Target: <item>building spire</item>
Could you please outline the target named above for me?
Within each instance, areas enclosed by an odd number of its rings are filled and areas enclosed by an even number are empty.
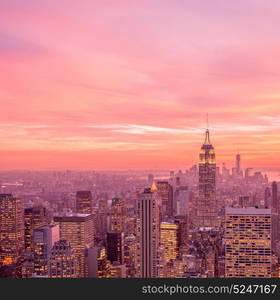
[[[210,139],[209,126],[209,121],[208,112],[206,115],[206,129],[205,138],[204,145],[211,145]]]
[[[156,184],[154,180],[151,187],[152,188],[150,188],[152,192],[156,192],[158,190]]]
[[[211,145],[210,139],[210,135],[208,127],[206,130],[205,137],[204,145]]]

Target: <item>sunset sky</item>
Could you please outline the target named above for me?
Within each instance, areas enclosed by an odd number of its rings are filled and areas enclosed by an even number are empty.
[[[211,140],[216,150],[218,165],[225,161],[230,167],[238,150],[241,154],[244,167],[280,167],[280,0],[237,0],[233,1],[215,0],[101,0],[0,0],[0,169],[90,168],[97,169],[185,168],[197,163],[199,149],[203,141],[206,124],[206,114],[209,113]]]

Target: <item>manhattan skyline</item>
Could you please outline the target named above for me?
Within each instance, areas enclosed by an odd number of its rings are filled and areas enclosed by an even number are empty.
[[[233,156],[239,152],[242,156],[244,166],[258,168],[279,168],[280,148],[279,132],[280,126],[279,54],[280,40],[278,32],[280,5],[279,1],[238,1],[231,2],[219,1],[143,1],[139,3],[128,1],[84,1],[80,3],[73,1],[12,1],[0,1],[0,65],[1,69],[0,92],[0,136],[1,140],[0,159],[1,170],[19,169],[174,169],[192,165],[198,161],[197,150],[201,145],[201,135],[205,129],[205,115],[209,112],[210,128],[215,146],[218,166],[224,162],[230,167],[234,165]]]

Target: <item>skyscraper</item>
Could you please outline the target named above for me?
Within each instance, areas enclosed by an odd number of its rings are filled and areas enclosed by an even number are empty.
[[[24,249],[24,220],[22,203],[20,199],[16,198],[11,194],[0,194],[0,265],[9,265],[16,264],[20,258],[22,253]]]
[[[139,261],[139,276],[142,278],[156,278],[158,275],[158,252],[160,244],[159,229],[159,210],[157,192],[147,187],[141,195],[138,205],[139,213],[139,225],[137,235],[138,233],[139,247],[139,253],[138,257]]]
[[[251,207],[244,207],[242,208],[226,208],[225,217],[225,277],[271,277],[271,209],[267,209]]]
[[[123,264],[124,260],[124,233],[122,232],[108,232],[107,235],[107,256],[108,260],[112,263],[116,262],[121,265]]]
[[[32,207],[24,209],[24,232],[25,250],[30,251],[34,250],[33,249],[33,233],[36,228],[47,224],[47,215],[46,208],[42,206],[35,206],[37,207]]]
[[[125,237],[124,256],[124,262],[127,267],[127,273],[128,277],[135,277],[136,270],[135,269],[136,265],[137,251],[137,239],[135,235],[134,234],[130,234]]]
[[[161,214],[164,220],[165,217],[169,217],[173,216],[173,188],[171,184],[170,185],[168,181],[157,181],[156,184],[158,196],[160,197],[161,210]]]
[[[178,226],[178,241],[179,253],[182,257],[183,254],[187,254],[189,249],[188,241],[189,227],[188,220],[189,218],[185,216],[176,216],[175,219],[175,224],[179,225]]]
[[[272,184],[272,208],[276,210],[278,210],[278,186],[277,182],[273,181]]]
[[[92,207],[92,196],[91,191],[78,191],[76,194],[76,212],[79,213],[86,214],[90,214],[93,212]]]
[[[216,167],[214,147],[212,145],[210,141],[208,128],[206,131],[205,140],[201,148],[199,159],[199,193],[197,207],[197,214],[195,224],[198,227],[215,227],[219,226],[216,196]]]
[[[181,186],[177,187],[175,192],[176,210],[176,216],[187,216],[189,213],[189,194],[189,190],[187,186]]]
[[[236,169],[238,176],[240,174],[241,170],[240,164],[241,162],[241,155],[238,153],[236,156]]]
[[[85,248],[94,245],[93,222],[93,214],[71,214],[73,215],[59,216],[54,216],[54,222],[59,224],[60,232],[60,239],[70,241],[70,246],[74,249],[75,253],[75,257],[78,263],[77,268],[77,277],[86,277],[87,272],[86,268],[85,259]]]
[[[112,203],[110,213],[110,231],[113,232],[124,232],[125,230],[125,218],[126,214],[124,199],[120,195],[116,195],[112,200]]]
[[[98,209],[96,215],[95,221],[96,227],[96,232],[99,238],[104,239],[105,241],[107,230],[108,232],[108,214],[109,216],[108,209],[108,203],[107,199],[100,199],[98,203]]]
[[[77,262],[75,256],[74,250],[71,247],[69,242],[65,240],[60,240],[56,242],[55,242],[51,250],[51,252],[49,264],[49,273],[51,278],[73,278],[77,277]]]
[[[51,250],[55,242],[59,241],[59,225],[49,224],[34,229],[33,240],[34,262],[34,270],[37,276],[49,276],[49,259],[51,254]]]

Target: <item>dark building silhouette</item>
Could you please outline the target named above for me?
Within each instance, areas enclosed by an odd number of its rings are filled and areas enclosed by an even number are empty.
[[[123,264],[124,258],[124,233],[122,232],[108,232],[107,235],[107,257],[108,259],[111,263],[118,262],[120,265]]]

